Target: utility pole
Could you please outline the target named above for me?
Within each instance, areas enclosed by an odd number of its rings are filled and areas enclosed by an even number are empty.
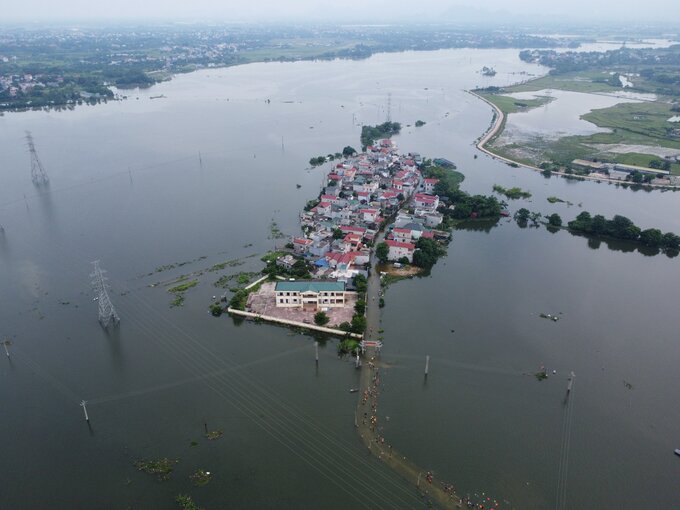
[[[198,154],[199,156],[199,165],[201,170],[203,170],[202,156],[200,150]]]
[[[32,135],[30,131],[26,131],[26,140],[30,154],[31,164],[31,177],[32,181],[35,186],[47,185],[49,183],[49,179],[39,158],[35,147]]]
[[[387,106],[387,122],[391,122],[391,93],[392,92],[388,93]]]
[[[11,340],[7,339],[2,342],[1,342],[4,348],[7,358],[10,358],[10,354],[8,348],[8,346],[12,344]]]
[[[82,400],[80,404],[81,407],[83,408],[85,420],[89,423],[89,417],[86,406],[88,401]]]
[[[429,370],[429,364],[430,356],[428,355],[426,356],[425,371],[425,378],[427,379],[428,374]]]
[[[319,352],[318,347],[319,349],[319,344],[317,340],[315,343],[315,361],[318,368],[319,358]]]
[[[93,280],[92,282],[97,296],[99,312],[99,321],[104,328],[108,328],[109,324],[113,321],[114,326],[118,324],[120,319],[108,295],[108,286],[107,282],[108,278],[104,276],[106,271],[101,269],[98,260],[91,263],[94,265],[94,270],[91,276]]]

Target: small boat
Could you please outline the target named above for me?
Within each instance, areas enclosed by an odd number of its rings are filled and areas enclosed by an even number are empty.
[[[674,453],[679,456],[680,456],[680,448],[676,449],[675,448]]]
[[[352,388],[348,391],[350,391],[350,393],[355,393],[359,391],[358,388]],[[678,452],[676,449],[676,453]]]

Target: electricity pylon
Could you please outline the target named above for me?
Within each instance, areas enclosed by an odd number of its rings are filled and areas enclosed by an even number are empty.
[[[31,177],[33,184],[37,186],[49,184],[49,179],[39,158],[35,147],[32,135],[30,131],[26,131],[26,138],[31,160]]]
[[[108,328],[109,324],[117,325],[120,320],[118,315],[108,295],[108,278],[103,275],[107,272],[101,269],[98,260],[91,263],[94,265],[94,270],[92,274],[94,288],[97,295],[96,300],[98,301],[99,313],[99,321],[104,328]]]

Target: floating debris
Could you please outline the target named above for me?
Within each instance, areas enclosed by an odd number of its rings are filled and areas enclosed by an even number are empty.
[[[626,388],[626,389],[631,390],[633,389],[633,385],[630,383],[624,380],[623,383]]]
[[[555,315],[550,314],[540,313],[539,317],[551,320],[555,322],[559,320],[559,317]]]

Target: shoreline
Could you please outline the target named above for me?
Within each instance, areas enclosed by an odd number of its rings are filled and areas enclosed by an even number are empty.
[[[506,116],[498,106],[479,94],[471,90],[465,91],[478,99],[491,106],[496,115],[496,119],[489,127],[475,142],[475,147],[482,152],[494,159],[502,161],[510,165],[529,169],[541,173],[545,170],[538,167],[504,157],[487,148],[487,144],[494,138],[502,133],[505,127]],[[663,184],[655,184],[647,183],[643,184],[630,182],[603,176],[580,175],[568,174],[566,172],[552,170],[551,175],[560,176],[564,178],[576,180],[587,180],[597,182],[604,182],[621,185],[647,187],[654,189],[667,190],[677,190],[678,186]]]

